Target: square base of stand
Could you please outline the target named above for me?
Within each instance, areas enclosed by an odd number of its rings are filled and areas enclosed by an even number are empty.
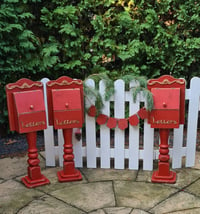
[[[29,188],[32,188],[44,185],[51,183],[50,182],[43,174],[40,179],[35,179],[33,180],[27,176],[26,176],[21,179],[25,186]]]
[[[65,182],[78,181],[82,180],[82,176],[79,170],[75,169],[75,173],[73,174],[66,175],[63,170],[58,172],[57,173],[58,178],[59,182]]]
[[[154,183],[168,183],[172,184],[176,183],[176,173],[172,171],[168,172],[170,173],[169,176],[162,176],[158,175],[158,171],[154,171],[156,172],[153,172],[152,179],[151,181]]]

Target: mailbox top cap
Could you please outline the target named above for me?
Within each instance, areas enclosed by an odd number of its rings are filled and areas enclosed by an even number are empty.
[[[84,84],[83,83],[82,80],[77,79],[73,79],[69,77],[65,76],[63,76],[61,77],[56,80],[54,80],[47,82],[47,86],[50,87],[54,88],[55,86],[59,87],[60,85],[63,89],[64,86],[72,86],[74,87],[76,85],[80,86]]]
[[[148,80],[148,84],[147,82],[148,87],[167,87],[177,85],[185,85],[185,79],[181,78],[177,79],[173,77],[170,75],[164,75],[159,78],[157,79],[152,79]]]
[[[40,88],[43,88],[43,86],[42,82],[36,81],[35,82],[31,80],[26,78],[23,78],[14,83],[10,83],[6,85],[6,90],[17,91],[22,91],[35,89],[38,88],[36,89]]]

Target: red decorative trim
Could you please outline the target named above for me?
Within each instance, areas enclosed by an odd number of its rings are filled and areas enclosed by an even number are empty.
[[[116,118],[110,117],[104,114],[101,114],[97,115],[97,111],[95,106],[93,104],[88,110],[88,115],[92,117],[96,117],[96,120],[97,124],[101,125],[105,124],[110,128],[114,128],[117,126],[122,130],[126,129],[128,126],[128,122],[133,126],[137,126],[139,123],[139,119],[144,119],[148,118],[148,111],[144,107],[139,110],[136,114],[134,114],[127,118]]]

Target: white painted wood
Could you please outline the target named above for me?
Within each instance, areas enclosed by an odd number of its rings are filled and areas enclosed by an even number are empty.
[[[124,155],[124,151],[125,137],[124,130],[119,129],[118,126],[115,129],[114,144],[115,150],[114,165],[115,169],[124,169],[125,164]],[[118,81],[115,81],[115,86],[114,105],[114,117],[117,118],[124,118],[125,116],[125,91],[124,93],[125,86],[124,81],[120,80],[116,80]]]
[[[74,127],[73,132],[72,138],[73,146],[73,151],[74,155],[75,167],[79,167],[81,168],[83,167],[83,163],[82,150],[82,138],[79,140],[76,139],[75,134],[76,130]]]
[[[173,145],[172,160],[173,158],[172,164],[172,168],[181,168],[182,162],[182,156],[181,149],[183,146],[183,137],[184,125],[180,125],[180,126],[178,129],[174,129],[174,136]]]
[[[87,163],[87,167],[90,168],[96,168],[97,164],[96,166],[96,122],[94,117],[90,117],[87,113],[85,116],[86,134],[86,149]],[[95,84],[93,80],[90,79],[86,81],[87,86],[92,87],[90,88],[95,88]],[[90,106],[95,104],[95,100],[91,100],[91,104],[86,98],[86,106]]]
[[[100,125],[100,141],[101,155],[100,153],[101,161],[100,159],[101,164],[101,168],[110,168],[110,129],[109,130],[105,123],[105,125]],[[110,115],[110,103],[109,101],[105,101],[104,104],[104,106],[102,110],[102,114],[109,115]],[[99,85],[99,89],[100,93],[104,99],[105,95],[105,85],[104,81],[100,81]]]
[[[152,170],[153,168],[153,156],[154,140],[154,129],[151,128],[149,124],[148,124],[146,119],[145,118],[144,125],[144,133],[143,137],[144,151],[143,168],[143,170]]]
[[[59,166],[63,167],[63,160],[64,150],[63,152],[64,148],[63,146],[64,144],[63,130],[62,129],[58,129],[57,131],[58,143],[58,152],[59,162]]]
[[[43,85],[44,93],[44,98],[46,113],[47,127],[48,128],[44,130],[44,137],[45,153],[46,165],[49,166],[55,166],[55,155],[54,142],[54,138],[53,127],[51,126],[49,126],[48,119],[48,113],[47,102],[46,87],[46,83],[50,80],[47,78],[43,78],[41,81]]]
[[[129,123],[129,169],[132,169],[137,170],[139,167],[139,130],[139,125],[137,126],[131,126]],[[140,98],[138,95],[137,100],[134,104],[131,91],[130,90],[129,96],[127,100],[129,101],[129,116],[133,116],[132,115],[137,113],[139,109],[140,101],[139,103]],[[136,86],[138,84],[134,81],[133,81],[131,82],[130,83],[130,88],[132,88]]]
[[[200,78],[195,77],[191,79],[191,89],[189,107],[188,114],[188,118],[187,137],[187,144],[186,163],[186,167],[190,167],[194,166],[195,162],[196,141],[197,137],[197,130],[198,112],[199,106],[200,88]]]

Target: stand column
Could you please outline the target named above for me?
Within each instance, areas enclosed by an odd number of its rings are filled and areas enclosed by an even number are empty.
[[[28,159],[27,161],[29,165],[27,169],[28,171],[28,176],[26,176],[22,178],[22,182],[29,188],[31,188],[44,185],[50,183],[48,179],[43,175],[41,174],[41,170],[39,165],[40,161],[38,158],[38,154],[36,145],[37,137],[37,132],[31,132],[26,134],[28,145]]]
[[[63,165],[63,170],[58,172],[57,174],[58,176],[58,180],[61,182],[75,181],[82,180],[82,178],[81,174],[79,170],[75,169],[74,158],[72,140],[72,130],[71,128],[69,129],[63,129],[64,145],[64,150],[63,160],[64,158]]]
[[[169,139],[169,129],[161,129],[159,130],[160,136],[160,146],[159,153],[160,151],[159,157],[158,170],[154,172],[153,173],[152,178],[152,182],[157,183],[175,183],[176,181],[176,173],[172,171],[170,171],[170,167],[169,160],[170,159],[169,152],[168,137]]]

